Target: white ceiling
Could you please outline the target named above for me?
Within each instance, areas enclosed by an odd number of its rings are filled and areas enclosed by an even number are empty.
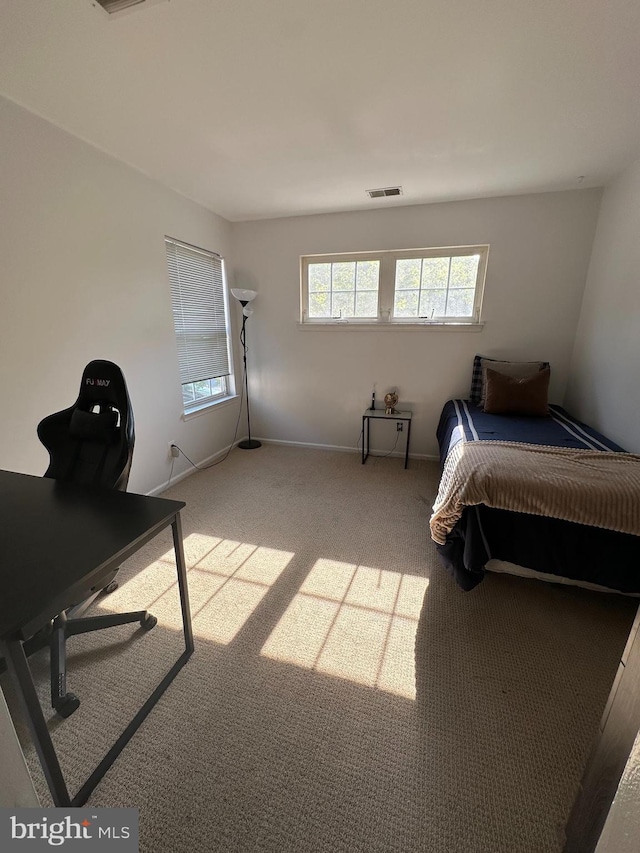
[[[0,93],[232,221],[603,185],[640,153],[640,2],[633,0],[169,0],[110,18],[90,0],[0,0]],[[402,197],[370,201],[366,189],[401,184],[405,191]]]

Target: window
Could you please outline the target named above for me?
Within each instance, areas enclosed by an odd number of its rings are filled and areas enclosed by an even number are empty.
[[[318,324],[350,323],[357,324],[407,324],[470,325],[479,323],[489,245],[318,256],[306,256],[301,259],[301,323]]]
[[[380,261],[376,259],[369,260],[360,259],[347,261],[309,262],[308,267],[308,290],[309,294],[308,315],[312,319],[349,317],[358,318],[376,318],[378,314],[378,298]]]
[[[204,407],[232,393],[229,323],[224,274],[224,262],[220,255],[165,237],[167,260],[171,290],[171,300],[176,338],[184,409],[185,413]]]

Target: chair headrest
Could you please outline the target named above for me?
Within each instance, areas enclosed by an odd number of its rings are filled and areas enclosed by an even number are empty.
[[[76,405],[87,410],[93,404],[100,403],[112,405],[120,411],[130,406],[126,384],[121,369],[114,363],[104,360],[94,360],[85,367],[82,378],[79,396]]]

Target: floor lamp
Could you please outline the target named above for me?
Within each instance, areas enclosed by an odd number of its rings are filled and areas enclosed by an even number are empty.
[[[257,296],[257,292],[252,290],[244,289],[231,289],[231,293],[241,304],[243,309],[242,314],[242,327],[240,335],[240,341],[243,348],[244,377],[245,385],[246,402],[248,433],[248,439],[239,442],[238,447],[242,449],[255,449],[261,447],[261,442],[251,438],[250,413],[249,400],[247,366],[246,322],[246,320],[253,312],[253,308],[249,303]]]

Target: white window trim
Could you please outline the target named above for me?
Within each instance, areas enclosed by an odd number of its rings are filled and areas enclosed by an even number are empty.
[[[182,418],[185,422],[194,418],[206,414],[216,408],[221,409],[239,400],[239,396],[234,393],[229,395],[211,400],[188,408],[183,411]]]
[[[379,332],[418,331],[423,332],[427,329],[431,331],[458,332],[481,332],[486,325],[485,321],[460,323],[452,322],[437,322],[426,320],[418,322],[408,322],[404,323],[394,322],[349,321],[349,320],[318,322],[308,320],[304,322],[297,322],[297,328],[302,331],[361,332]]]
[[[188,404],[183,404],[184,414],[187,415],[216,405],[227,400],[234,395],[234,390],[231,382],[232,374],[228,375],[230,376],[225,377],[226,381],[226,389],[220,393],[216,395],[197,399]],[[181,389],[185,386],[181,384]],[[232,369],[232,362],[230,366]]]
[[[346,328],[350,330],[399,329],[424,331],[426,328],[453,331],[471,330],[480,331],[484,326],[481,313],[489,251],[488,243],[469,246],[432,247],[372,252],[360,252],[308,255],[300,256],[300,313],[298,326],[305,329],[320,328]],[[458,257],[479,253],[480,259],[476,283],[472,316],[468,317],[407,318],[393,317],[393,309],[395,298],[395,265],[397,260],[418,256],[422,258],[448,256]],[[310,263],[352,261],[377,259],[380,263],[380,274],[378,296],[378,318],[308,318],[308,268]]]

